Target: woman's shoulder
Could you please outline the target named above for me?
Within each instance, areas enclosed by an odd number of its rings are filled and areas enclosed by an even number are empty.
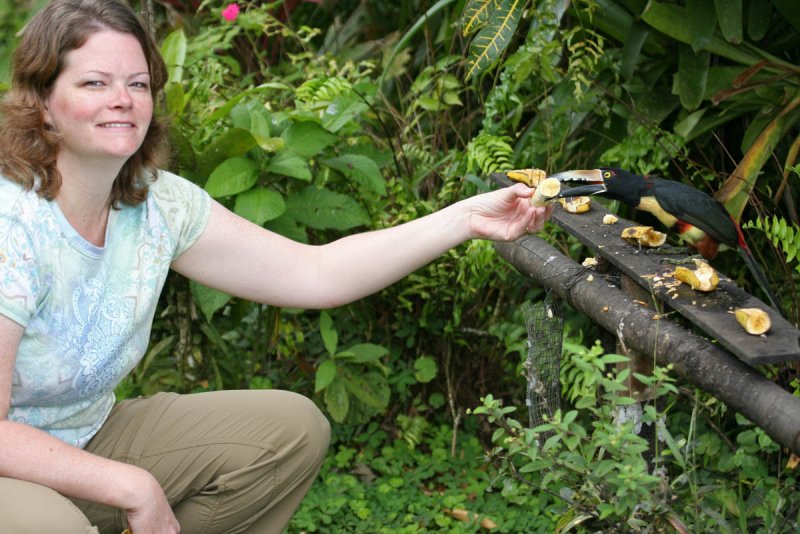
[[[176,242],[179,243],[178,250],[182,251],[197,238],[204,228],[210,216],[211,206],[211,199],[207,192],[193,182],[176,174],[163,170],[158,172],[156,180],[150,184],[149,194],[151,202],[155,204],[155,209],[162,214],[171,234],[176,237]]]
[[[176,196],[196,195],[200,194],[205,195],[205,191],[196,184],[181,176],[165,170],[158,170],[156,174],[156,179],[149,184],[150,190],[155,197],[160,200],[165,198],[170,199]]]
[[[17,198],[26,191],[21,185],[14,181],[8,178],[0,172],[0,193],[3,199],[12,198]]]
[[[36,218],[38,210],[45,201],[38,196],[35,191],[26,189],[18,183],[0,173],[0,217],[23,220],[29,218]]]

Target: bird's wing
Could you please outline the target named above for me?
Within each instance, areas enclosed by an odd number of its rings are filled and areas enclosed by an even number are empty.
[[[719,242],[731,246],[739,245],[739,233],[733,220],[728,212],[721,203],[709,195],[693,187],[680,182],[658,179],[654,185],[654,196],[663,209],[681,221],[688,223],[702,230]]]

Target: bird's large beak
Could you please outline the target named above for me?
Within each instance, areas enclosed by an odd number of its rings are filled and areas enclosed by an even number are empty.
[[[602,193],[607,190],[602,175],[602,171],[598,169],[591,170],[573,170],[560,172],[549,176],[562,182],[584,182],[589,184],[563,190],[557,195],[560,198],[592,195]]]

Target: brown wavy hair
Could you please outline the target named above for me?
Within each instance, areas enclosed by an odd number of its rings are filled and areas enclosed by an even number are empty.
[[[54,199],[63,180],[55,164],[61,138],[44,122],[45,102],[64,67],[67,53],[82,46],[93,33],[108,29],[134,36],[140,42],[149,69],[151,94],[155,103],[167,79],[167,69],[154,40],[131,9],[118,0],[54,0],[34,16],[23,31],[22,38],[12,57],[12,86],[0,108],[0,170],[7,177],[28,189],[36,188],[37,194],[49,200]],[[112,186],[111,205],[117,208],[120,202],[130,205],[140,204],[146,197],[148,183],[156,178],[157,169],[166,163],[169,155],[166,124],[154,115],[141,146],[123,165]]]

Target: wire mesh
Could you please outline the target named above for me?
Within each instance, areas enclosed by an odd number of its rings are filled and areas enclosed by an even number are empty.
[[[528,336],[528,353],[525,365],[527,384],[526,403],[529,415],[529,426],[533,428],[551,418],[560,407],[561,388],[559,379],[563,334],[563,312],[558,304],[553,301],[549,292],[543,301],[536,303],[529,303],[523,308]],[[549,436],[541,436],[545,439]]]

